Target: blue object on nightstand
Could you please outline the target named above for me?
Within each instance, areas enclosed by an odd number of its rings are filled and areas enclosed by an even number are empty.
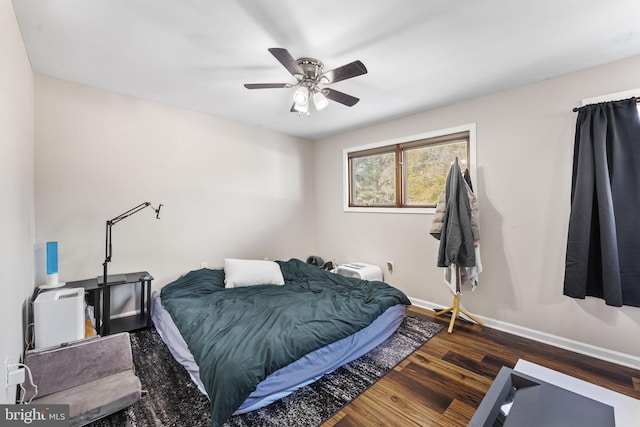
[[[48,275],[53,274],[58,274],[58,242],[46,242],[46,269]]]

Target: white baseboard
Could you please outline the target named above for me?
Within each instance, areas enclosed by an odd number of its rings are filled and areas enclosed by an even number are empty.
[[[472,315],[484,323],[485,326],[502,331],[571,351],[635,369],[640,369],[640,357],[635,356],[584,343],[513,324],[471,313]],[[410,298],[411,301],[415,306],[429,310],[440,309],[446,308],[441,305],[418,299]]]

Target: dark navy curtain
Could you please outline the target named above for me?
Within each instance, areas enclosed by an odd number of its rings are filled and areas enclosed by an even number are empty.
[[[564,295],[576,298],[591,296],[602,298],[608,305],[615,306],[627,305],[640,307],[640,122],[635,98],[626,100],[589,105],[578,109],[575,139],[571,196],[571,210],[569,224],[564,285]]]

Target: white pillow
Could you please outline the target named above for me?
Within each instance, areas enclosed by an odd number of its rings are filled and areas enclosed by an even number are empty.
[[[284,285],[284,279],[280,267],[277,263],[272,261],[256,260],[230,259],[224,259],[225,284],[225,288],[243,287],[247,286],[271,284],[274,285]]]

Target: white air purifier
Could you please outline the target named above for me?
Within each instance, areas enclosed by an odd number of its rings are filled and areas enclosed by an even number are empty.
[[[40,349],[59,345],[64,343],[85,338],[84,305],[84,288],[64,288],[40,293],[33,303],[34,315],[35,348]]]
[[[338,266],[335,273],[347,277],[358,278],[362,280],[375,281],[382,281],[383,279],[382,271],[379,266],[360,262],[353,262],[355,263],[343,264]]]

